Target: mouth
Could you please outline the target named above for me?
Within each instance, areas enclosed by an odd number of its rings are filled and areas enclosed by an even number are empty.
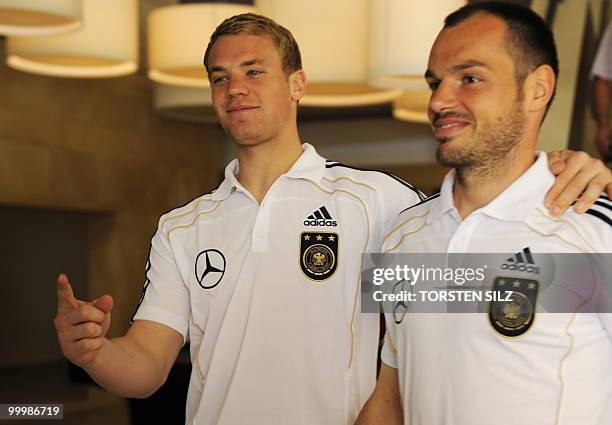
[[[258,106],[250,105],[236,105],[230,107],[226,109],[227,114],[234,113],[238,113],[245,112],[257,109],[259,108]]]
[[[433,129],[434,135],[438,138],[443,138],[447,139],[458,134],[470,124],[470,123],[464,120],[459,119],[455,118],[442,118],[436,119],[433,123]]]

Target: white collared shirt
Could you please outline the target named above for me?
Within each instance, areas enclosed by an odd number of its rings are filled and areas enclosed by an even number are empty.
[[[310,145],[304,144],[303,153],[291,169],[271,186],[260,205],[236,180],[238,161],[231,162],[218,189],[162,216],[151,246],[145,291],[134,319],[155,321],[171,327],[190,339],[193,368],[187,402],[187,423],[200,425],[235,424],[352,424],[374,387],[378,336],[378,316],[358,314],[361,253],[378,250],[389,223],[405,205],[417,203],[420,199],[416,190],[384,173],[352,169],[320,157]]]
[[[603,425],[612,423],[612,314],[535,313],[535,320],[527,332],[515,338],[509,338],[496,332],[489,322],[488,314],[408,313],[398,325],[390,313],[386,315],[387,333],[382,353],[382,361],[398,370],[405,422],[412,425]],[[453,203],[454,172],[448,173],[440,193],[403,212],[383,245],[383,252],[400,253],[521,253],[526,246],[534,253],[612,252],[612,203],[604,195],[587,214],[579,215],[569,210],[559,219],[551,218],[543,204],[543,200],[554,179],[548,168],[546,154],[540,153],[536,162],[498,197],[462,220]]]
[[[591,71],[591,76],[596,76],[608,80],[612,80],[612,21],[607,26],[605,31],[600,41],[595,59]]]

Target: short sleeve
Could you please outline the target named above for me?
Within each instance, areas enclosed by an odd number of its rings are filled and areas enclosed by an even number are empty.
[[[603,326],[606,331],[611,342],[612,342],[612,313],[606,313],[608,312],[604,313],[599,313],[599,317],[601,322],[602,322]]]
[[[386,327],[386,332],[382,349],[381,354],[381,360],[386,364],[394,368],[398,369],[397,350],[395,343],[395,334],[394,330],[396,325],[394,321],[388,319],[388,314],[385,315]]]
[[[612,22],[608,24],[608,25],[601,39],[593,65],[591,73],[592,78],[596,76],[608,80],[612,80]]]
[[[393,225],[402,211],[417,204],[426,198],[425,194],[418,189],[396,176],[392,176],[392,179],[388,179],[386,187],[380,193],[383,198],[380,201],[383,208],[383,212],[380,223],[379,236],[379,240],[377,244],[377,251],[380,251],[382,240],[391,230]]]
[[[168,236],[160,225],[152,239],[149,256],[146,268],[146,281],[136,311],[132,320],[148,320],[165,325],[177,331],[183,336],[183,340],[186,341],[190,314],[190,302],[189,291],[179,272]]]

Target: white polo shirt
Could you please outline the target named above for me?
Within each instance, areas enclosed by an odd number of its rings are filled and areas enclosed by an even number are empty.
[[[607,26],[603,36],[601,38],[591,72],[591,76],[596,76],[608,80],[612,80],[612,21]]]
[[[272,185],[260,205],[237,181],[238,164],[236,159],[227,166],[224,180],[218,189],[162,216],[151,246],[145,289],[134,319],[160,322],[189,337],[193,368],[187,400],[187,423],[200,425],[233,424],[352,424],[374,387],[379,330],[377,314],[359,315],[361,253],[379,250],[383,235],[391,229],[388,225],[405,205],[420,201],[419,192],[399,179],[383,173],[353,169],[320,157],[310,145],[304,144],[302,154],[292,168]]]
[[[612,424],[612,314],[540,313],[536,311],[534,320],[527,332],[512,338],[503,335],[490,324],[488,314],[407,313],[398,325],[391,314],[386,315],[387,332],[381,360],[398,370],[405,422],[412,425],[599,425]],[[548,168],[546,154],[539,154],[537,161],[521,177],[490,203],[462,220],[453,204],[454,171],[446,176],[440,193],[403,212],[397,222],[397,227],[384,241],[383,252],[402,253],[523,253],[526,247],[533,253],[612,252],[612,202],[604,196],[587,214],[579,215],[569,210],[559,219],[551,218],[543,204],[544,197],[554,180]]]

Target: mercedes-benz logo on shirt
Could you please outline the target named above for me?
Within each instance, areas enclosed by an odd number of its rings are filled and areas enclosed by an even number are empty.
[[[208,249],[199,253],[196,259],[195,270],[196,278],[200,286],[205,289],[211,289],[218,285],[224,275],[226,266],[226,261],[224,256],[218,249]]]

